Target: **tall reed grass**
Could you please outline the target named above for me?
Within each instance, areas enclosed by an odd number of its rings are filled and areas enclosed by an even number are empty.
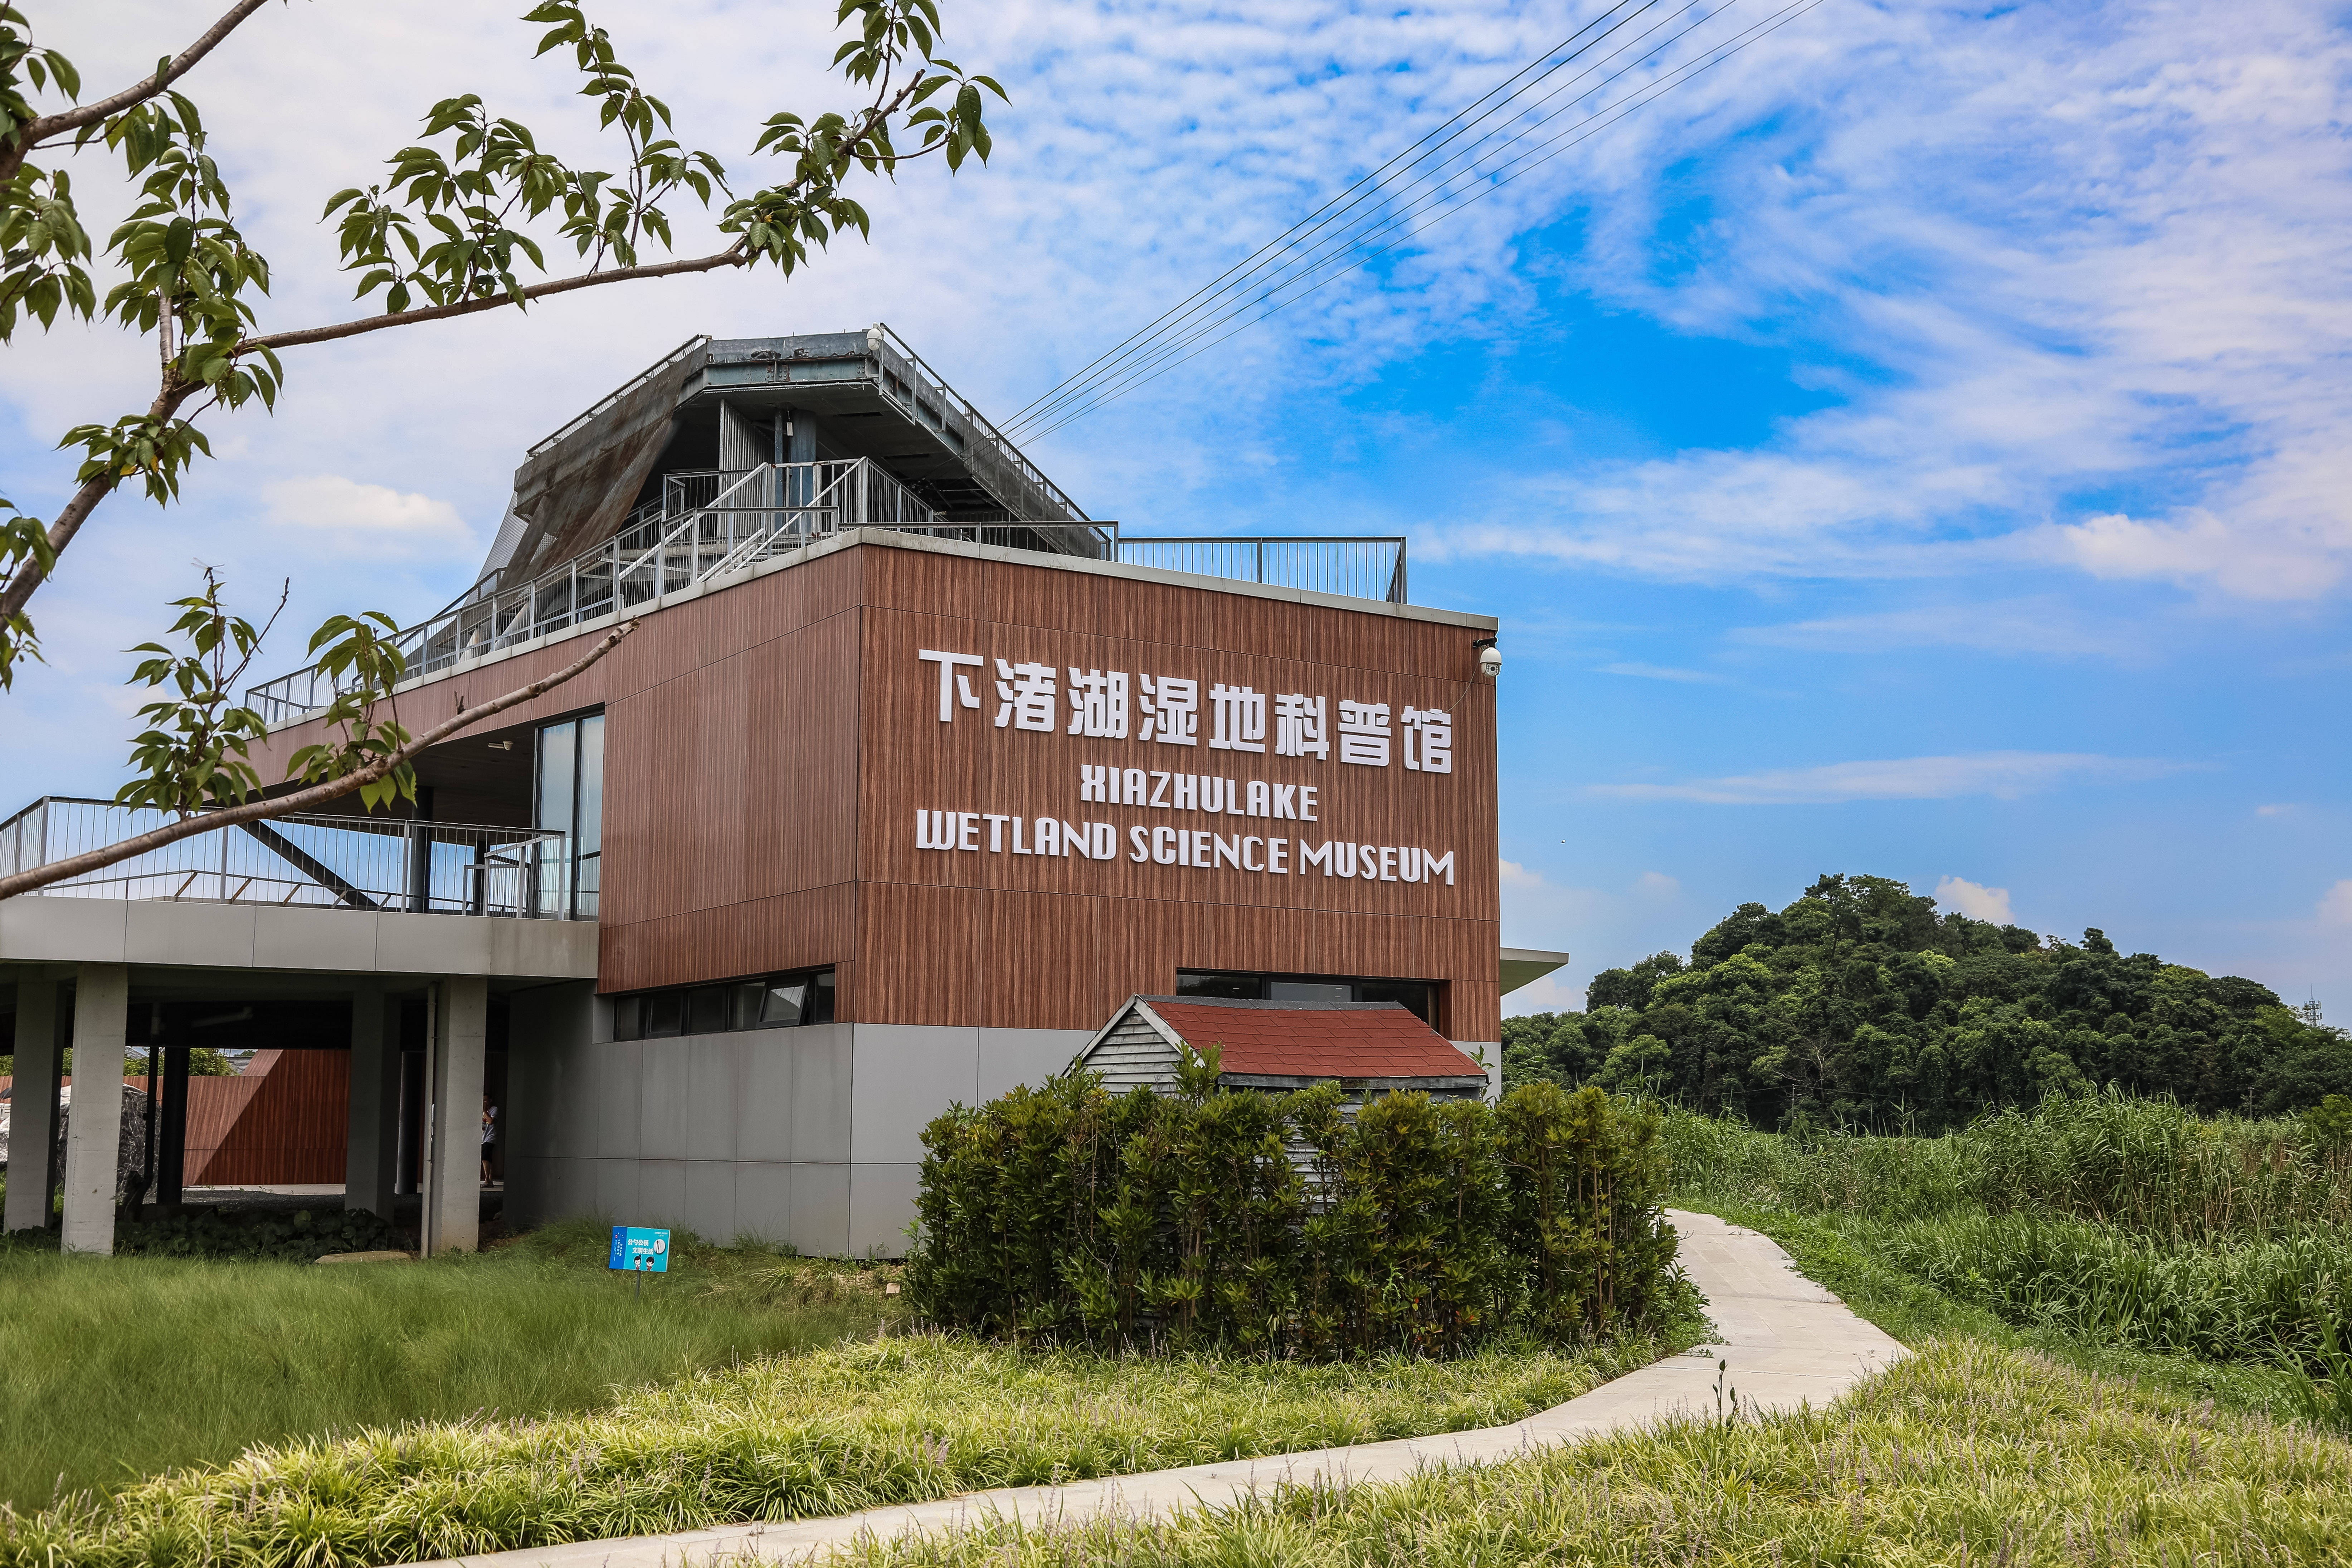
[[[2312,1417],[2352,1431],[2352,1153],[2296,1121],[2200,1117],[2173,1103],[2108,1092],[2051,1097],[2031,1110],[2001,1110],[1960,1131],[1932,1138],[1771,1135],[1728,1120],[1670,1114],[1660,1139],[1681,1200],[1842,1218],[1849,1238],[1908,1274],[2017,1326],[2059,1330],[2085,1342],[2284,1371]]]
[[[2057,1327],[2104,1342],[2220,1361],[2289,1361],[2322,1376],[2332,1372],[2334,1326],[2352,1320],[2352,1247],[2342,1236],[2315,1232],[2281,1238],[2196,1244],[2159,1239],[2092,1221],[2012,1213],[1957,1215],[1891,1228],[1878,1247],[1890,1262],[1961,1300],[1985,1306],[2011,1322]]]
[[[855,1296],[773,1279],[788,1260],[752,1251],[720,1258],[698,1246],[688,1264],[636,1298],[630,1281],[605,1276],[600,1237],[576,1225],[495,1253],[416,1264],[319,1266],[144,1258],[87,1258],[0,1243],[0,1500],[21,1510],[46,1506],[62,1492],[118,1487],[159,1470],[231,1459],[252,1444],[491,1411],[530,1415],[604,1405],[614,1389],[872,1332],[885,1308],[878,1290]]]
[[[2321,1145],[2298,1121],[2201,1117],[2170,1101],[2137,1099],[2112,1091],[2051,1097],[2031,1110],[2003,1110],[1956,1132],[1928,1139],[1832,1134],[1802,1138],[1761,1132],[1738,1121],[1670,1114],[1661,1139],[1675,1189],[1686,1196],[1716,1196],[1812,1213],[1847,1213],[1894,1223],[1970,1211],[2064,1215],[2167,1237],[2209,1239],[2281,1237],[2352,1225],[2352,1148]]]
[[[767,1359],[629,1394],[598,1414],[526,1421],[488,1418],[427,1424],[257,1449],[229,1464],[152,1479],[105,1499],[79,1499],[30,1519],[0,1513],[0,1568],[162,1568],[173,1563],[240,1563],[251,1568],[354,1568],[696,1527],[726,1521],[828,1515],[979,1488],[1059,1480],[1500,1424],[1573,1396],[1660,1353],[1660,1346],[1627,1342],[1568,1352],[1525,1346],[1444,1362],[1396,1357],[1323,1365],[1184,1356],[1148,1359],[1026,1352],[943,1337],[908,1335]]]

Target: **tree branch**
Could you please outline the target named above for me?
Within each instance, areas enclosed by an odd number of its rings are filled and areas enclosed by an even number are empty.
[[[591,667],[637,627],[638,622],[631,619],[612,630],[583,657],[559,671],[478,706],[467,709],[411,740],[406,745],[344,776],[272,799],[257,800],[232,807],[203,812],[116,844],[0,879],[0,900],[94,871],[204,832],[289,815],[338,799],[383,777],[414,756],[459,731],[564,684]]]
[[[241,23],[264,5],[268,0],[238,0],[225,16],[158,73],[102,100],[33,120],[0,145],[0,183],[14,177],[28,152],[50,137],[99,121],[159,94],[194,66]]]
[[[51,525],[47,536],[53,556],[60,555],[100,501],[121,483],[122,476],[110,472],[96,475],[81,483]],[[0,628],[10,625],[47,576],[37,561],[28,556],[20,562],[0,592]],[[148,417],[158,423],[170,419],[197,387],[195,383],[167,384],[151,405]]]
[[[517,303],[517,298],[502,295],[375,316],[344,323],[249,338],[237,344],[236,354],[340,340],[395,327],[478,313]],[[529,301],[608,283],[698,273],[724,267],[746,265],[751,258],[740,239],[725,251],[697,258],[588,273],[520,289],[520,300]],[[859,142],[896,114],[920,84],[919,78],[889,95],[886,78],[882,91],[863,114],[849,139]],[[892,167],[934,149],[928,148],[889,159]],[[796,181],[782,189],[788,193],[799,189],[806,181]]]
[[[515,304],[515,298],[502,294],[450,304],[385,314],[347,322],[247,339],[239,343],[236,352],[240,354],[265,349],[274,350],[342,339],[386,329],[425,321],[468,315]],[[520,291],[522,300],[530,300],[607,283],[703,272],[722,267],[745,265],[751,258],[739,243],[726,251],[698,258],[591,273],[528,287]]]

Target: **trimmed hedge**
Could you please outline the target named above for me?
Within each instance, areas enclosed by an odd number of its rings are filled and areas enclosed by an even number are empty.
[[[1333,1084],[1284,1095],[1217,1089],[1214,1048],[1182,1064],[1178,1094],[1108,1093],[1092,1072],[1074,1072],[975,1109],[952,1108],[926,1129],[917,1234],[905,1275],[910,1302],[930,1322],[975,1333],[1129,1349],[1181,1350],[1211,1346],[1311,1359],[1404,1352],[1453,1355],[1501,1333],[1566,1343],[1651,1328],[1687,1298],[1658,1204],[1665,1183],[1656,1115],[1590,1089],[1528,1084],[1493,1105],[1394,1092],[1348,1114]]]

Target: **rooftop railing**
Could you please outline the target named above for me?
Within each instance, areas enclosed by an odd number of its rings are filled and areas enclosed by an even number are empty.
[[[1127,537],[1117,524],[950,519],[930,510],[879,465],[859,458],[667,474],[660,497],[639,507],[613,539],[550,571],[510,584],[493,573],[437,614],[394,635],[411,679],[611,615],[655,606],[665,596],[806,549],[847,529],[871,527],[1402,604],[1406,601],[1405,542],[1402,537]],[[290,722],[333,701],[341,683],[313,665],[248,689],[247,702],[272,725]]]
[[[1114,542],[1116,559],[1122,563],[1399,604],[1407,604],[1406,539],[1400,536],[1118,536]]]
[[[297,815],[208,830],[80,877],[35,890],[48,896],[448,913],[518,918],[595,919],[600,855],[557,832],[394,818]],[[46,796],[0,824],[0,875],[32,868],[123,841],[173,820],[166,813],[98,799]]]

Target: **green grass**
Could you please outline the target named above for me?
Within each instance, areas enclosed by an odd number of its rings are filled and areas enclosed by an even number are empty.
[[[879,1568],[1040,1568],[1059,1564],[1231,1564],[1237,1568],[1500,1568],[1513,1564],[1916,1564],[2340,1563],[2352,1553],[2352,1447],[2336,1438],[2228,1414],[2169,1393],[2095,1379],[2028,1352],[1979,1342],[1942,1341],[1828,1410],[1730,1426],[1685,1421],[1653,1433],[1601,1439],[1500,1466],[1433,1470],[1408,1483],[1346,1489],[1291,1489],[1240,1510],[1055,1530],[992,1527],[887,1544],[869,1540],[847,1560]]]
[[[1802,1273],[1838,1294],[1853,1310],[1906,1344],[1919,1349],[1942,1341],[1967,1339],[2040,1355],[2091,1376],[2126,1383],[2284,1422],[2312,1417],[2310,1380],[2276,1363],[2227,1363],[2118,1344],[2050,1322],[2011,1323],[1982,1305],[1956,1298],[1891,1262],[1883,1247],[1889,1226],[1848,1215],[1800,1215],[1734,1203],[1692,1199],[1679,1202],[1765,1233],[1790,1253]]]
[[[630,1280],[604,1273],[603,1234],[592,1225],[568,1225],[487,1254],[407,1264],[318,1266],[146,1258],[88,1258],[0,1243],[0,1500],[22,1510],[46,1506],[64,1491],[114,1489],[162,1469],[230,1461],[251,1446],[416,1420],[579,1411],[608,1405],[614,1387],[684,1377],[696,1370],[870,1333],[893,1302],[854,1283],[866,1278],[760,1253],[688,1247],[671,1277],[648,1281],[640,1302]]]
[[[1395,1359],[1321,1365],[1189,1356],[1116,1359],[1073,1352],[1034,1352],[939,1335],[878,1339],[701,1373],[684,1382],[636,1390],[595,1413],[518,1421],[487,1417],[261,1447],[226,1466],[167,1476],[27,1519],[0,1519],[0,1564],[147,1564],[225,1560],[257,1564],[373,1564],[697,1527],[723,1521],[819,1516],[1000,1485],[1044,1482],[1495,1425],[1568,1399],[1654,1358],[1663,1347],[1643,1343],[1580,1352],[1496,1351],[1453,1362]]]

